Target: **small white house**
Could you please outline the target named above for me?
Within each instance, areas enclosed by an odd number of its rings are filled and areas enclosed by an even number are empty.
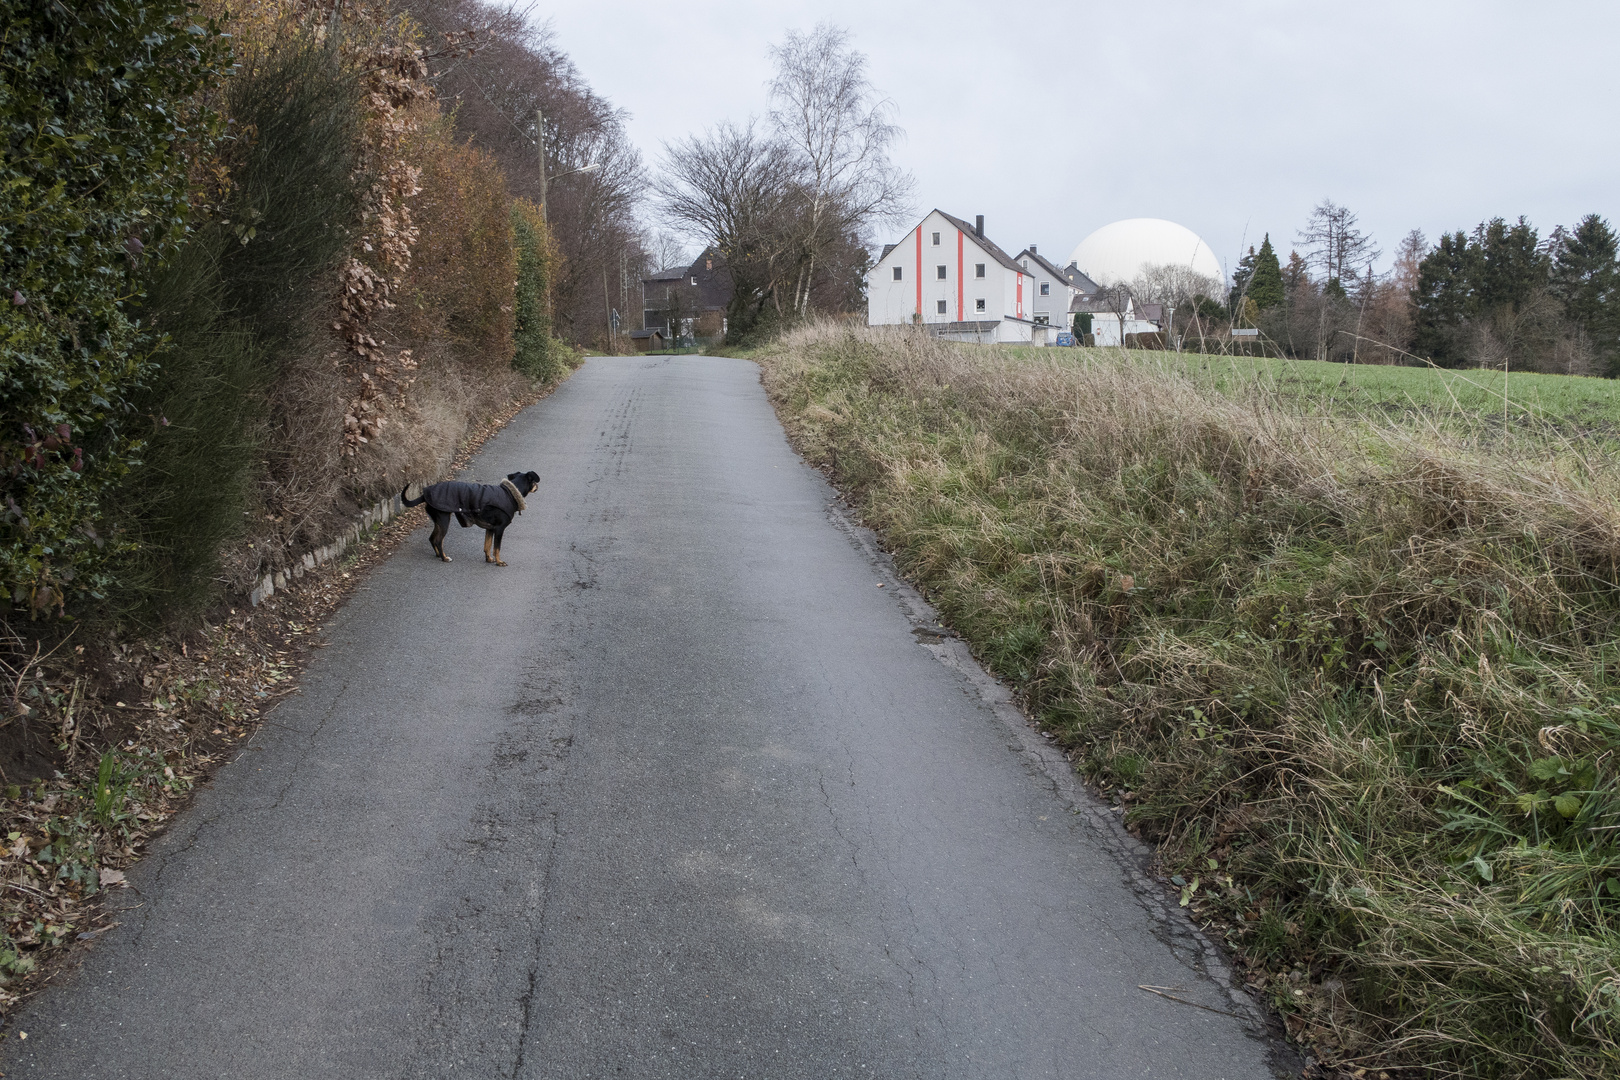
[[[886,245],[882,256],[868,275],[869,325],[923,325],[936,335],[948,339],[987,342],[1031,342],[1033,329],[1036,277],[984,236],[982,215],[972,224],[935,209],[897,244]]]
[[[1014,259],[1034,279],[1032,317],[1037,327],[1050,326],[1052,330],[1044,333],[1038,329],[1034,332],[1038,343],[1054,344],[1056,332],[1072,330],[1071,307],[1077,298],[1090,299],[1100,292],[1099,286],[1073,264],[1061,269],[1039,255],[1036,245],[1031,244]]]
[[[1165,317],[1164,306],[1157,304],[1138,304],[1125,285],[1102,290],[1090,297],[1076,297],[1070,304],[1070,321],[1074,322],[1076,316],[1089,314],[1093,343],[1098,346],[1116,346],[1124,344],[1128,335],[1157,333],[1164,329]]]

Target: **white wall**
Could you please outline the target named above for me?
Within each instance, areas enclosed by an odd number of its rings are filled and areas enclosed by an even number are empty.
[[[983,248],[971,232],[962,232],[936,211],[926,216],[918,227],[908,232],[868,275],[869,325],[904,325],[912,323],[917,309],[918,240],[921,236],[922,324],[1031,317],[1032,277],[1022,276],[1022,305],[1018,286],[1021,275],[1008,269]],[[995,331],[995,340],[1029,340],[1029,327],[1013,324]],[[982,279],[975,276],[976,266],[984,263],[987,275]],[[976,311],[976,299],[986,300],[986,311]],[[946,266],[945,278],[939,279],[937,267]],[[901,269],[901,280],[894,280],[894,267]],[[941,299],[947,304],[944,314],[937,309]],[[938,246],[932,242],[935,232],[941,237]]]

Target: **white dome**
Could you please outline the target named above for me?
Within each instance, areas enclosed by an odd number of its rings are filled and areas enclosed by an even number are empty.
[[[1202,275],[1224,281],[1221,265],[1207,245],[1192,231],[1171,221],[1149,218],[1138,218],[1114,222],[1091,233],[1073,250],[1072,261],[1095,282],[1106,285],[1135,279],[1145,265],[1170,265],[1187,266]]]

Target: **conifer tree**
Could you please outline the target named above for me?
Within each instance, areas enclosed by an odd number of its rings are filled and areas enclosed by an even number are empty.
[[[1414,344],[1416,351],[1442,366],[1456,366],[1464,361],[1461,338],[1464,321],[1478,310],[1475,282],[1479,276],[1480,250],[1462,231],[1442,235],[1437,246],[1419,264],[1417,285],[1413,291],[1413,300],[1417,309],[1417,322]]]
[[[1232,284],[1228,299],[1228,308],[1233,322],[1241,322],[1245,301],[1253,276],[1257,254],[1252,244],[1247,253],[1239,261],[1232,274]]]
[[[1620,287],[1620,243],[1607,221],[1594,213],[1580,220],[1573,231],[1561,236],[1551,271],[1551,289],[1562,302],[1566,316],[1586,334],[1604,367],[1612,374],[1620,373]]]
[[[1286,300],[1280,263],[1267,233],[1258,252],[1254,257],[1252,268],[1252,276],[1248,284],[1248,296],[1254,301],[1257,308],[1262,311],[1281,305]]]
[[[1547,287],[1550,268],[1549,260],[1539,245],[1537,232],[1522,215],[1515,224],[1509,225],[1501,218],[1496,218],[1476,228],[1471,246],[1477,248],[1478,256],[1474,263],[1473,291],[1478,310],[1488,312],[1523,303],[1533,291]]]

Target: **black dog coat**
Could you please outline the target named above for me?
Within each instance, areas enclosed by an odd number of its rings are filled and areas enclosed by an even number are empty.
[[[499,509],[511,518],[524,507],[511,482],[503,480],[499,485],[483,484],[461,481],[446,481],[427,487],[423,493],[429,508],[444,513],[454,514],[463,528],[468,526],[468,517],[480,518],[487,508]]]

